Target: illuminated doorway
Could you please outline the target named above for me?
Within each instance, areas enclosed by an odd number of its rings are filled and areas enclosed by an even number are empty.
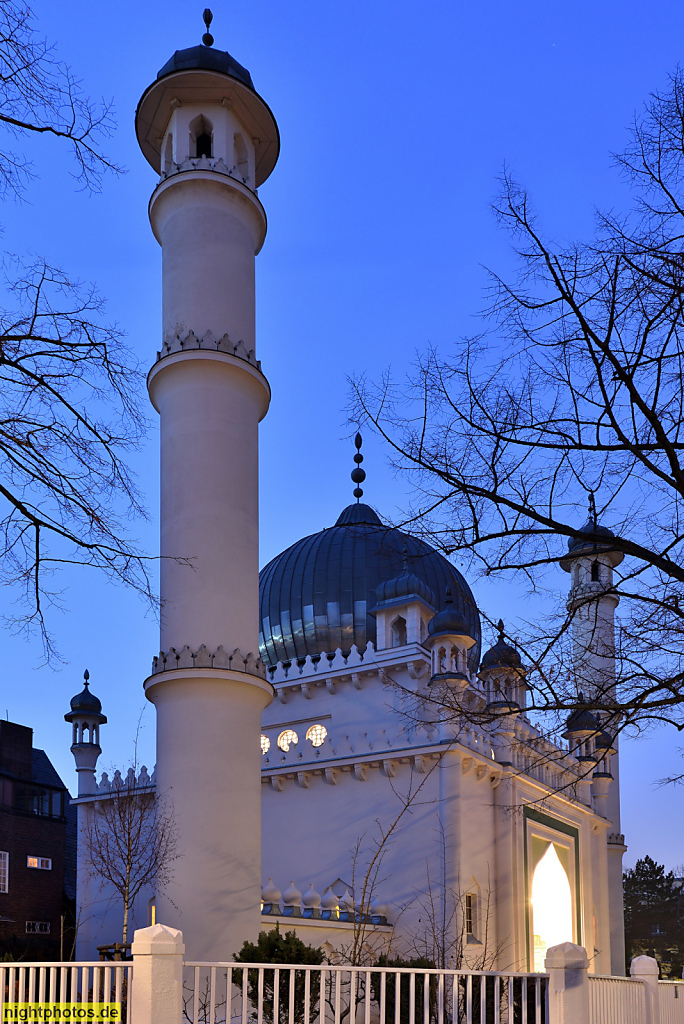
[[[546,951],[549,947],[565,942],[573,942],[573,896],[567,872],[559,857],[555,845],[549,841],[546,850],[534,869],[531,888],[534,972],[544,972]]]

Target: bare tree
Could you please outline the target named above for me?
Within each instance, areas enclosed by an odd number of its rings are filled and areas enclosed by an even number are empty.
[[[15,140],[24,142],[32,136],[48,135],[64,141],[71,149],[76,165],[74,176],[80,186],[91,191],[99,190],[103,173],[107,171],[121,172],[120,168],[107,157],[101,148],[100,141],[110,135],[114,127],[111,103],[94,103],[83,91],[80,83],[69,66],[57,58],[54,47],[36,33],[34,14],[28,5],[17,0],[0,0],[0,121]],[[33,168],[25,154],[4,143],[0,151],[0,197],[21,197],[28,183],[36,177]]]
[[[177,858],[177,828],[172,812],[154,792],[151,786],[141,788],[141,781],[132,767],[123,778],[119,772],[114,773],[110,791],[94,806],[83,834],[84,849],[92,876],[112,886],[121,900],[123,912],[122,944],[128,943],[129,919],[136,899],[144,888],[151,887],[158,893],[164,890],[171,877],[173,863]]]
[[[376,386],[360,378],[354,382],[353,420],[369,419],[391,447],[395,465],[409,475],[416,496],[405,521],[487,577],[525,584],[530,595],[552,595],[557,615],[522,618],[515,626],[518,644],[531,667],[529,708],[559,714],[578,708],[578,690],[593,688],[592,703],[619,727],[663,720],[684,729],[684,659],[684,415],[682,377],[684,358],[684,73],[677,68],[663,94],[654,94],[632,126],[629,147],[615,160],[631,191],[632,205],[622,214],[600,214],[594,238],[561,247],[545,236],[525,191],[506,171],[494,212],[512,239],[520,273],[512,282],[494,274],[482,335],[458,342],[447,356],[430,349],[404,381],[386,377]],[[558,564],[572,539],[625,556],[607,592],[621,600],[617,640],[617,688],[579,677],[570,637],[572,624],[585,609],[583,602],[561,609]],[[595,494],[596,515],[584,511]],[[607,539],[600,526],[610,527],[615,536]]]
[[[139,407],[144,378],[115,325],[104,322],[102,300],[93,286],[83,286],[64,271],[37,257],[5,256],[0,285],[0,579],[20,591],[23,608],[5,621],[10,627],[38,631],[48,658],[54,652],[45,620],[46,605],[58,598],[46,585],[54,569],[74,562],[94,567],[152,598],[145,560],[128,534],[127,521],[145,513],[124,458],[141,440],[145,423]],[[56,58],[53,48],[36,33],[31,9],[15,0],[0,0],[0,128],[5,127],[5,141],[0,143],[0,198],[20,199],[37,172],[21,147],[31,139],[52,136],[71,149],[76,165],[74,176],[80,188],[98,191],[105,171],[120,172],[99,147],[114,127],[110,104],[90,102],[70,68]]]

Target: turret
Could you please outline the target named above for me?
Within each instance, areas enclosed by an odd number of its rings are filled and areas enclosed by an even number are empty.
[[[87,669],[84,673],[84,689],[70,700],[70,711],[64,715],[65,721],[72,723],[72,744],[70,749],[75,758],[78,781],[78,797],[86,796],[97,792],[95,773],[97,761],[101,753],[99,741],[99,732],[100,726],[107,723],[107,717],[103,715],[101,702],[89,689],[89,673]]]
[[[431,618],[428,624],[428,635],[424,643],[431,655],[431,673],[430,686],[445,685],[457,692],[465,689],[471,683],[466,654],[477,641],[472,637],[464,614],[454,604],[451,585],[447,585],[445,603],[445,607]]]
[[[258,427],[269,406],[270,390],[255,351],[255,258],[265,240],[266,216],[256,190],[273,170],[279,151],[278,129],[270,109],[255,90],[249,72],[229,54],[213,47],[208,10],[203,44],[175,52],[140,100],[135,121],[142,153],[160,177],[148,205],[152,229],[162,249],[162,339],[147,381],[150,399],[160,418],[161,470],[160,652],[144,687],[157,712],[157,792],[174,814],[181,856],[174,866],[174,878],[157,902],[158,920],[182,929],[190,956],[217,961],[258,935],[261,884],[260,793],[260,718],[273,693],[258,655]]]
[[[403,570],[401,574],[379,584],[376,588],[376,605],[372,610],[376,618],[377,650],[425,642],[428,634],[428,623],[435,614],[436,600],[429,586],[410,570],[407,555],[405,551]]]
[[[593,741],[588,733],[583,739],[574,731],[576,745],[585,747],[579,753],[586,767],[586,789],[590,781],[595,808],[612,823],[608,835],[608,866],[611,927],[611,956],[612,972],[617,975],[624,973],[624,939],[622,877],[622,858],[625,848],[620,823],[619,759],[617,736],[608,736],[609,748],[596,747],[597,739],[605,728],[593,715],[596,708],[611,702],[615,695],[616,677],[615,652],[615,611],[620,600],[614,588],[613,573],[624,557],[615,544],[616,539],[611,530],[597,522],[593,493],[590,497],[589,518],[576,537],[568,541],[568,553],[560,561],[561,567],[571,575],[571,583],[567,604],[571,618],[573,657],[572,668],[578,690],[586,695],[587,708],[594,720]],[[617,729],[617,721],[608,721],[612,735]],[[597,764],[592,774],[590,758]],[[606,763],[606,755],[609,760],[609,770],[604,770]]]
[[[496,758],[500,763],[511,764],[513,759],[513,743],[515,735],[515,719],[526,706],[526,673],[518,651],[504,640],[504,625],[501,618],[497,624],[499,636],[496,643],[484,654],[480,666],[479,677],[483,685],[487,699],[486,710],[491,717],[493,741]]]

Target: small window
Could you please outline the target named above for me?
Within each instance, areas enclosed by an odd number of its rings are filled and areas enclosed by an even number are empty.
[[[264,755],[269,751],[271,743],[270,739],[267,735],[262,734],[260,739],[261,751]]]
[[[327,736],[327,730],[322,724],[315,724],[309,728],[306,734],[306,739],[310,741],[314,747],[321,747]]]
[[[476,898],[475,894],[467,893],[465,897],[464,918],[465,916],[464,925],[465,931],[467,936],[475,937],[476,928]]]
[[[197,136],[196,147],[197,158],[206,157],[210,158],[212,155],[212,143],[211,134],[204,132]]]
[[[12,805],[12,782],[8,779],[0,779],[0,805],[11,807]]]
[[[48,858],[28,855],[27,860],[27,867],[42,870],[52,870],[52,860]]]
[[[292,728],[282,731],[278,738],[278,746],[281,750],[286,752],[290,750],[290,745],[298,745],[298,735]]]
[[[600,578],[599,575],[599,564],[597,560],[594,560],[591,565],[591,582],[598,582]]]
[[[35,934],[46,935],[50,934],[50,922],[42,921],[26,921],[26,934]]]
[[[404,618],[400,616],[394,620],[391,626],[391,645],[393,648],[405,646],[407,642],[407,635],[406,622]]]
[[[9,853],[7,852],[0,851],[0,893],[6,893],[10,890],[8,884],[9,878]]]

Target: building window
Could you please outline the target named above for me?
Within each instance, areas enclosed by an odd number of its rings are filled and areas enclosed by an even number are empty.
[[[26,934],[35,934],[46,935],[50,934],[50,922],[42,921],[26,921]]]
[[[11,807],[12,805],[12,782],[8,779],[0,779],[0,805]]]
[[[287,729],[280,733],[277,743],[280,749],[285,752],[289,751],[291,745],[298,745],[298,735],[293,729]]]
[[[17,810],[34,814],[39,816],[56,817],[63,817],[63,794],[59,791],[48,790],[28,785],[17,784],[15,805]]]
[[[28,855],[27,860],[27,867],[42,870],[52,870],[52,860],[48,858]]]
[[[464,925],[466,936],[475,937],[476,933],[476,895],[469,893],[465,895],[464,919]]]
[[[264,755],[269,751],[271,743],[270,738],[262,733],[260,741],[261,751]]]
[[[597,560],[593,560],[591,566],[591,582],[598,582],[600,578],[599,575],[599,563]]]
[[[306,734],[306,739],[310,741],[314,747],[321,747],[327,736],[327,730],[322,724],[315,724],[309,728]]]
[[[6,893],[10,890],[8,884],[9,878],[9,853],[7,852],[0,851],[0,893]]]
[[[391,626],[391,645],[393,648],[405,646],[407,642],[407,635],[406,622],[404,618],[400,616],[394,620]]]

